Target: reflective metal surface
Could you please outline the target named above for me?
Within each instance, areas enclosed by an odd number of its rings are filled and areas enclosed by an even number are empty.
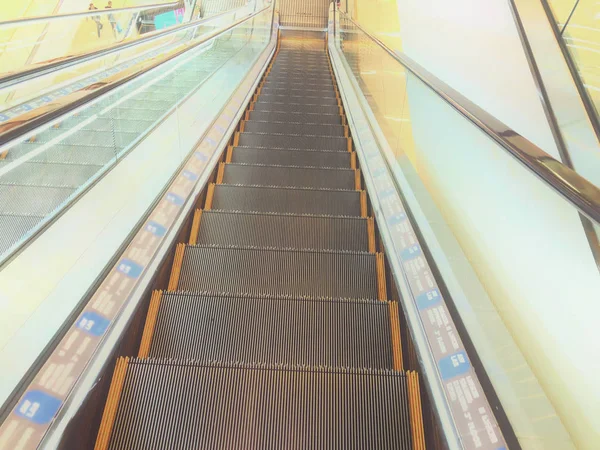
[[[582,213],[596,223],[600,223],[600,189],[596,186],[565,165],[553,158],[540,148],[495,118],[448,85],[436,77],[406,55],[391,50],[385,44],[365,30],[346,15],[346,19],[406,68],[464,116],[494,139],[507,151],[571,203]]]

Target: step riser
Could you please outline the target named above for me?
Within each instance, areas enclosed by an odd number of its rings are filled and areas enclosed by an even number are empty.
[[[390,308],[386,302],[355,302],[311,301],[239,297],[215,297],[173,293],[163,293],[160,299],[148,357],[203,361],[231,361],[251,363],[258,361],[266,363],[337,367],[367,367],[381,369],[394,369],[393,356],[391,351]],[[365,325],[361,327],[354,326],[361,321]]]
[[[347,168],[351,166],[351,154],[344,152],[301,151],[301,150],[279,150],[259,149],[238,147],[233,150],[231,162],[235,163],[258,164],[265,164],[295,166],[318,167]]]
[[[341,137],[296,136],[290,135],[249,134],[245,132],[240,134],[239,139],[239,145],[249,147],[280,148],[284,149],[288,148],[321,150],[340,151],[348,151],[348,139]]]
[[[322,169],[282,167],[254,166],[231,164],[226,164],[224,168],[223,183],[228,184],[244,185],[267,186],[296,187],[301,187],[323,189],[345,189],[350,190],[355,189],[355,171],[351,170],[337,169]]]
[[[339,103],[336,97],[309,97],[273,95],[261,93],[258,98],[258,103],[269,103],[273,102],[275,103],[304,105],[306,104],[315,105],[332,106],[337,107]]]
[[[253,107],[255,111],[282,112],[297,113],[322,114],[328,114],[335,115],[340,113],[340,107],[336,106],[309,105],[297,104],[290,104],[266,102],[257,101]]]
[[[300,135],[312,135],[328,137],[344,137],[345,133],[345,127],[338,125],[301,124],[295,124],[280,122],[268,122],[246,121],[244,125],[244,132],[255,133],[286,134],[291,135],[295,134]]]
[[[285,122],[301,124],[319,124],[342,125],[342,118],[337,110],[334,114],[294,113],[277,111],[271,112],[254,110],[249,113],[249,120],[254,120],[264,122],[269,122],[273,121],[280,122]]]
[[[212,205],[212,209],[216,210],[302,214],[315,214],[352,216],[361,217],[361,204],[359,192],[349,191],[335,191],[284,189],[256,188],[217,185],[214,190],[214,197]]]
[[[199,229],[196,242],[200,245],[209,245],[262,247],[325,250],[352,251],[370,251],[367,219],[280,215],[229,213],[213,211],[204,211],[201,215]]]
[[[234,294],[263,295],[325,298],[376,299],[378,295],[377,284],[376,258],[374,254],[364,254],[327,253],[292,251],[235,249],[187,246],[185,251],[177,290],[189,292],[208,292],[216,293],[225,292]]]

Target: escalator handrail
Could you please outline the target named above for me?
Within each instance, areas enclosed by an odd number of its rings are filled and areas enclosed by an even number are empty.
[[[136,12],[169,7],[181,4],[181,1],[175,1],[171,2],[151,4],[147,5],[105,9],[92,10],[88,10],[80,12],[41,16],[29,17],[4,21],[0,21],[0,28],[4,28],[28,25],[32,23],[56,21],[65,19],[82,17],[82,18],[102,15],[117,14],[123,12]]]
[[[495,141],[507,152],[525,166],[534,174],[574,206],[584,215],[597,224],[600,224],[600,189],[595,185],[561,162],[557,160],[526,138],[515,131],[428,71],[405,54],[391,49],[343,12],[338,10],[339,14],[343,16],[370,39],[432,90],[461,114]]]
[[[135,78],[173,59],[188,51],[193,49],[249,20],[272,7],[269,5],[207,35],[190,45],[183,44],[165,54],[147,61],[140,62],[122,72],[83,88],[53,102],[40,107],[0,124],[0,146],[5,144],[81,106]],[[219,17],[220,15],[200,21],[204,23]],[[196,22],[196,26],[201,25]]]
[[[184,30],[202,25],[225,15],[233,13],[238,10],[242,10],[246,6],[242,6],[205,18],[171,27],[165,30],[156,30],[145,34],[133,39],[121,42],[89,52],[67,55],[37,64],[25,69],[8,73],[0,78],[0,89],[4,89],[10,86],[35,77],[39,76],[96,58],[114,53],[131,47],[149,42]]]

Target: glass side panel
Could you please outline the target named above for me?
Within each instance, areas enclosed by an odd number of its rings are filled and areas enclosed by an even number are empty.
[[[232,92],[250,64],[265,47],[269,39],[271,12],[265,11],[256,17],[218,36],[120,87],[53,123],[38,130],[26,140],[0,147],[0,243],[0,260],[34,233],[130,152],[152,130],[168,116],[179,103],[197,91],[209,79],[217,74],[230,82],[219,93]],[[228,74],[219,71],[233,60],[239,67]],[[176,143],[183,139],[174,131],[172,138]],[[217,98],[208,96],[206,102],[212,102]]]
[[[56,101],[91,84],[104,81],[117,74],[127,71],[132,65],[152,59],[186,45],[230,24],[247,14],[252,9],[248,7],[237,10],[198,26],[183,30],[100,57],[37,77],[4,87],[0,86],[0,123],[20,115],[40,106]]]
[[[579,75],[596,110],[597,116],[600,109],[600,27],[598,20],[600,13],[600,3],[589,1],[579,1],[575,2],[563,0],[548,0],[559,30],[562,32],[562,38]]]
[[[118,10],[117,1],[112,1],[114,12],[108,11],[108,2],[96,3],[98,15],[69,16],[59,19],[30,18],[24,22],[15,21],[6,23],[0,23],[0,77],[46,64],[57,59],[88,53],[133,40],[144,34],[181,23],[185,14],[185,8],[181,9],[179,4],[159,7]],[[88,12],[88,2],[83,2],[83,10],[70,12]]]
[[[356,81],[356,90],[363,97],[389,147],[382,149],[420,227],[429,230],[426,243],[445,257],[436,261],[453,297],[467,299],[457,307],[463,320],[478,329],[476,348],[485,348],[486,353],[479,355],[489,362],[489,374],[495,387],[503,396],[518,438],[531,445],[531,439],[546,450],[573,448],[569,434],[579,443],[597,442],[600,435],[600,389],[594,387],[600,363],[590,355],[600,354],[600,340],[596,339],[600,306],[596,300],[600,284],[600,274],[577,211],[494,141],[363,33],[342,15],[339,26],[339,44],[348,69]],[[512,336],[525,360],[510,350],[505,335]],[[508,329],[508,335],[496,331]]]

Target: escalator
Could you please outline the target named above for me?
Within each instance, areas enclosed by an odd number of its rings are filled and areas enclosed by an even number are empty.
[[[196,210],[187,242],[177,245],[167,290],[153,292],[138,354],[117,360],[95,449],[282,448],[425,449],[425,436],[418,373],[404,370],[401,336],[405,336],[397,302],[389,300],[383,253],[377,252],[376,228],[368,204],[341,103],[323,40],[290,38],[280,40],[280,47],[218,168],[215,183],[209,185],[203,209]]]
[[[0,237],[0,255],[7,251],[35,228],[46,218],[55,213],[68,203],[95,179],[121,159],[143,138],[152,130],[175,105],[192,93],[242,48],[241,40],[228,41],[221,39],[211,46],[186,56],[183,61],[175,60],[160,67],[151,77],[142,77],[105,96],[43,131],[36,134],[4,151],[0,160],[0,225],[3,232]]]

